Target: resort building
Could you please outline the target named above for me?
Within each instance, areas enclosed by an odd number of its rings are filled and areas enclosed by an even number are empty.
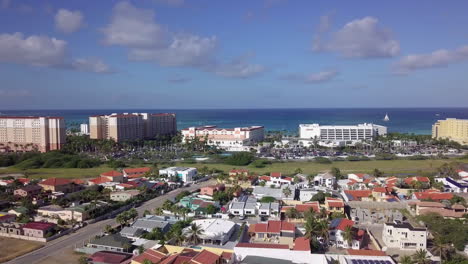
[[[63,117],[17,116],[0,116],[0,152],[17,151],[23,152],[28,151],[36,151],[44,152],[61,149],[66,140],[65,123]]]
[[[182,130],[182,134],[183,138],[181,142],[186,143],[195,138],[202,140],[207,140],[207,145],[213,146],[230,151],[245,151],[249,149],[249,146],[253,146],[255,143],[263,141],[264,137],[264,127],[262,126],[241,127],[231,128],[218,128],[215,126],[205,126],[201,127],[190,127]]]
[[[110,115],[98,115],[89,117],[90,135],[90,139],[111,139],[117,142],[128,141],[149,138],[153,138],[164,135],[172,135],[176,133],[176,118],[175,114],[167,113],[159,114],[137,113],[126,113],[120,114],[114,113]]]
[[[438,139],[449,139],[457,142],[463,145],[468,145],[468,119],[462,119],[448,118],[445,120],[438,120],[432,127],[432,137]]]
[[[385,223],[384,228],[382,233],[382,237],[383,241],[388,248],[398,248],[402,250],[408,249],[409,250],[426,249],[427,235],[427,228],[417,228],[413,227],[410,223],[404,222],[402,223],[396,222],[394,223]]]
[[[159,175],[165,175],[169,177],[177,177],[183,182],[189,182],[193,181],[193,179],[197,174],[197,170],[196,168],[184,167],[170,167],[163,169],[159,170]]]
[[[344,142],[349,141],[353,142],[365,140],[371,140],[378,136],[387,134],[387,127],[373,124],[363,123],[365,124],[351,125],[325,125],[325,126],[317,124],[300,124],[299,127],[300,139],[309,139],[321,141],[342,141]]]

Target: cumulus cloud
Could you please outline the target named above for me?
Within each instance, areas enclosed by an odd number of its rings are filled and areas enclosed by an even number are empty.
[[[319,83],[330,81],[334,78],[339,74],[339,72],[335,70],[330,70],[326,71],[323,71],[314,73],[306,74],[288,74],[281,77],[281,79],[286,80],[297,81],[310,84]]]
[[[99,60],[79,59],[72,60],[71,63],[67,58],[67,41],[61,40],[44,36],[38,36],[34,35],[26,37],[21,33],[17,33],[11,34],[0,34],[0,62],[5,62],[36,66],[61,68],[66,69],[95,72],[99,73],[110,72],[109,66]]]
[[[66,33],[72,33],[78,30],[83,24],[84,18],[81,12],[79,11],[73,11],[65,9],[59,9],[56,14],[55,17],[55,27],[60,31]]]
[[[120,45],[135,48],[151,48],[162,47],[167,44],[167,39],[166,30],[160,25],[155,22],[155,13],[151,10],[142,9],[134,7],[130,2],[125,1],[117,3],[113,9],[113,14],[110,22],[102,31],[104,34],[104,43],[110,45]]]
[[[228,77],[239,78],[245,78],[253,75],[262,70],[260,65],[254,65],[248,64],[245,60],[240,63],[223,63],[218,60],[216,54],[218,46],[218,41],[216,36],[205,37],[187,33],[182,34],[171,32],[155,21],[155,13],[151,10],[136,7],[127,1],[123,1],[116,4],[113,10],[111,21],[102,31],[104,37],[103,42],[108,45],[120,45],[128,48],[128,56],[130,60],[153,62],[161,66],[174,67],[191,67]]]
[[[72,69],[89,72],[100,73],[110,73],[114,72],[110,67],[109,65],[105,64],[102,60],[94,58],[80,58],[72,61],[71,65]]]
[[[249,56],[244,56],[235,59],[230,62],[224,64],[216,65],[215,73],[218,75],[231,78],[249,78],[260,74],[266,70],[264,66],[257,64],[252,64],[247,61]]]
[[[217,41],[216,37],[209,37],[205,38],[194,35],[178,35],[180,36],[175,36],[170,45],[167,47],[159,49],[131,49],[129,57],[134,60],[147,61],[154,61],[163,66],[185,66],[204,67],[214,62],[213,61],[214,52],[217,46]]]
[[[36,66],[53,66],[62,64],[66,54],[66,48],[67,44],[66,41],[44,36],[38,36],[34,35],[26,37],[21,33],[16,33],[12,34],[0,34],[0,61],[31,65]]]
[[[314,43],[313,48],[316,51],[329,51],[336,52],[345,57],[350,58],[372,58],[393,57],[398,55],[400,51],[400,44],[393,36],[392,32],[388,29],[380,26],[378,19],[371,17],[364,17],[364,18],[351,21],[338,31],[333,33],[328,43]]]
[[[418,54],[408,55],[402,58],[394,65],[394,69],[395,73],[406,74],[413,71],[425,69],[430,68],[441,67],[445,67],[451,64],[461,62],[468,61],[468,45],[466,45],[453,50],[441,49],[432,52],[428,54]]]

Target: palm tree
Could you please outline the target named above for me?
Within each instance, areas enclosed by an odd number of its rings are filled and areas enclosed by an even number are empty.
[[[199,226],[194,223],[192,223],[188,232],[188,235],[187,240],[194,244],[198,244],[199,243],[201,239],[200,236],[203,235],[204,231],[202,230],[200,226]]]
[[[446,260],[451,249],[449,244],[447,244],[439,237],[437,237],[434,241],[433,250],[434,248],[434,253],[438,254],[442,262],[445,258]]]
[[[405,255],[407,256],[401,256],[399,260],[399,263],[402,264],[412,264],[414,263],[411,257],[412,256]]]
[[[324,242],[323,244],[326,245],[328,244],[329,234],[329,229],[328,222],[325,220],[318,222],[315,229],[316,229],[316,233],[319,237],[323,238]]]
[[[316,226],[317,224],[316,219],[311,216],[312,217],[307,217],[306,221],[304,225],[305,230],[305,234],[304,237],[308,239],[312,239],[314,237]]]
[[[354,229],[353,231],[352,226],[346,226],[345,231],[344,229],[343,236],[342,234],[344,240],[348,245],[349,246],[351,245],[354,237]]]
[[[283,189],[283,193],[286,197],[286,198],[290,196],[292,193],[291,189],[288,187],[287,187]]]
[[[160,207],[156,208],[154,210],[155,215],[159,215],[159,216],[163,214],[163,209]]]
[[[177,231],[172,234],[172,238],[173,238],[176,244],[176,245],[180,246],[186,239],[186,238],[183,233],[181,229],[178,229]]]
[[[423,249],[418,249],[412,256],[416,264],[425,264],[429,263],[430,260],[428,256],[427,255],[427,251]]]

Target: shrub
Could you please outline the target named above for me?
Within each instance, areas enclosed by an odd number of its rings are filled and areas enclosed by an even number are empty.
[[[315,160],[317,163],[324,164],[330,164],[333,162],[330,159],[322,157],[316,157]]]
[[[240,153],[236,153],[231,156],[227,158],[226,157],[225,163],[230,165],[239,166],[244,166],[248,165],[253,161],[254,157],[254,156],[252,153],[248,152],[238,152]]]

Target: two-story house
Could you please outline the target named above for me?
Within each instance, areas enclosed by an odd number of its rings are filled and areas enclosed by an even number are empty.
[[[350,248],[355,249],[359,249],[364,246],[365,238],[365,231],[354,227],[354,221],[344,218],[338,218],[332,220],[329,227],[329,237],[330,241],[338,247],[348,249]]]
[[[250,224],[248,232],[251,238],[251,242],[266,243],[286,244],[292,247],[296,236],[296,228],[295,224],[285,221],[281,221],[271,220],[265,223]]]
[[[32,197],[36,196],[41,193],[43,188],[41,186],[35,185],[27,185],[25,186],[14,190],[14,195],[20,197]]]
[[[395,222],[393,223],[385,223],[383,231],[382,236],[383,241],[388,248],[397,248],[403,250],[409,250],[426,249],[427,243],[427,229],[414,227],[410,223],[404,222]]]

